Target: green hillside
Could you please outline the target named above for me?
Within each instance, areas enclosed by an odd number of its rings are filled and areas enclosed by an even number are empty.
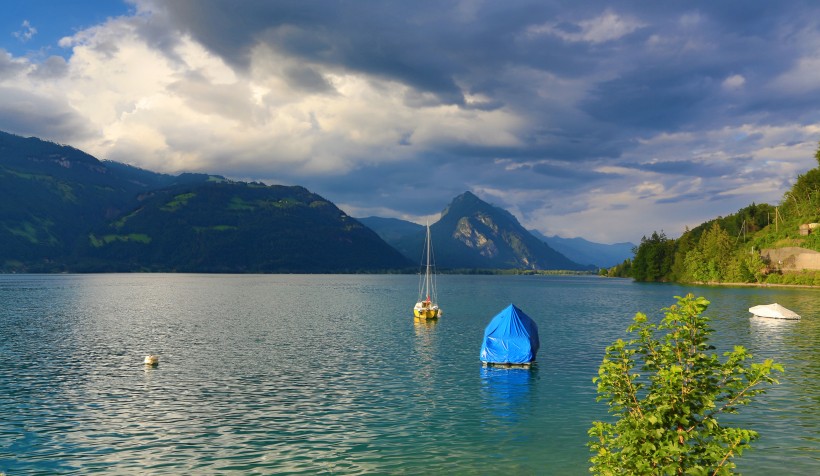
[[[76,266],[96,270],[112,271],[131,270],[203,272],[339,272],[372,271],[404,267],[410,264],[395,250],[378,238],[376,234],[323,198],[301,187],[267,186],[262,184],[223,182],[194,186],[180,186],[151,193],[138,207],[90,233],[80,254],[86,260]]]
[[[72,252],[88,230],[104,222],[107,217],[112,217],[133,206],[138,195],[155,187],[172,184],[176,178],[166,175],[152,173],[132,167],[116,172],[106,164],[77,149],[31,138],[24,138],[0,132],[0,181],[2,198],[0,202],[0,269],[23,269],[46,270]]]
[[[188,271],[193,272],[331,272],[380,271],[405,268],[413,265],[370,230],[328,201],[300,187],[290,187],[228,181],[223,177],[200,174],[165,175],[114,162],[102,161],[71,147],[0,132],[0,272]]]
[[[820,250],[820,210],[820,166],[796,177],[796,181],[777,206],[765,204],[752,204],[729,216],[716,218],[684,232],[680,238],[674,240],[657,231],[642,239],[633,259],[608,270],[609,276],[629,276],[638,281],[658,281],[732,283],[755,283],[820,285],[820,256],[815,260],[812,256]],[[798,265],[770,258],[779,253],[803,264]],[[820,165],[820,147],[814,156]]]

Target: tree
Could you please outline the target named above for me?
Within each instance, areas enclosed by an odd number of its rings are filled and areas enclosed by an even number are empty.
[[[820,167],[809,170],[804,174],[798,175],[797,180],[790,190],[785,193],[781,205],[781,213],[791,216],[798,217],[804,221],[809,220],[816,220],[820,214]],[[820,166],[820,143],[818,143],[818,148],[814,156]]]
[[[606,475],[639,474],[730,474],[735,465],[731,459],[740,454],[759,436],[754,430],[724,426],[718,419],[722,414],[736,413],[739,406],[748,404],[754,396],[764,392],[763,384],[777,384],[772,371],[783,371],[782,366],[767,360],[760,364],[745,362],[752,357],[741,345],[724,354],[725,362],[721,363],[717,355],[706,353],[714,348],[707,343],[712,330],[708,325],[709,319],[702,316],[709,303],[706,298],[689,295],[677,298],[677,304],[664,309],[665,316],[659,325],[650,324],[644,314],[638,313],[628,331],[638,336],[626,342],[620,339],[608,347],[597,378],[598,401],[607,401],[610,413],[618,419],[613,423],[595,421],[589,431],[592,472]],[[658,331],[667,333],[661,338],[655,338]]]
[[[602,269],[600,274],[610,277],[619,277],[626,278],[632,276],[632,260],[627,258],[622,263],[610,268],[607,270]]]
[[[667,238],[662,230],[660,233],[654,231],[650,238],[643,237],[639,246],[634,250],[635,256],[632,265],[632,276],[637,281],[662,281],[667,279],[672,266],[672,262],[674,258],[674,241]]]
[[[699,243],[699,247],[702,253],[708,269],[709,269],[707,282],[719,282],[724,280],[724,274],[732,258],[733,246],[731,237],[726,232],[716,221],[709,230],[702,235]]]
[[[680,238],[675,241],[675,248],[672,267],[670,271],[671,275],[670,277],[672,281],[682,282],[691,281],[696,281],[688,274],[685,259],[688,252],[695,248],[696,244],[694,241],[693,235],[687,226]]]
[[[815,157],[819,165],[820,165],[820,143],[818,143],[818,148],[815,154]]]
[[[729,270],[733,265],[734,246],[731,238],[720,225],[718,221],[714,221],[709,229],[702,233],[696,247],[686,252],[683,264],[685,271],[682,276],[690,280],[698,282],[720,282],[731,276]]]
[[[750,249],[744,249],[742,248],[735,251],[735,255],[731,262],[728,273],[726,277],[728,282],[743,282],[747,283],[756,282],[761,282],[765,279],[766,265],[759,253],[754,248]]]

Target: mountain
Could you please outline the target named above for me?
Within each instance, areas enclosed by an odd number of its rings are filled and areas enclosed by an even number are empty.
[[[595,267],[580,265],[558,252],[523,228],[515,217],[507,211],[486,203],[470,192],[466,192],[457,197],[445,208],[439,221],[431,225],[431,235],[436,264],[439,268],[494,269],[573,270],[589,270]],[[424,227],[394,219],[375,219],[371,217],[361,221],[371,227],[390,244],[410,259],[418,261],[424,242]]]
[[[106,267],[110,271],[141,269],[152,271],[218,272],[310,272],[350,272],[407,267],[410,263],[369,229],[337,208],[334,204],[300,187],[275,186],[238,182],[219,182],[193,186],[179,186],[151,193],[139,207],[91,233],[81,255],[95,259],[92,268]]]
[[[144,171],[133,167],[117,170],[89,155],[71,147],[59,145],[34,138],[25,138],[0,132],[0,188],[2,196],[0,203],[0,269],[21,266],[25,269],[31,264],[36,262],[48,267],[48,263],[60,261],[72,252],[77,244],[90,229],[117,215],[134,204],[137,195],[154,187],[166,186],[174,183],[175,177]]]
[[[611,244],[604,244],[592,242],[580,237],[574,238],[562,238],[558,236],[548,237],[535,230],[529,230],[533,235],[545,242],[551,247],[577,263],[590,264],[600,268],[608,268],[621,263],[634,255],[635,244],[627,242]]]
[[[222,177],[203,174],[165,175],[114,162],[102,161],[71,147],[0,132],[0,272],[25,272],[183,271],[194,272],[343,272],[400,269],[412,264],[373,232],[323,198],[302,188],[229,181]]]
[[[430,228],[433,240],[439,239],[436,246],[437,265],[454,268],[482,268],[552,270],[580,270],[590,268],[572,261],[529,233],[512,214],[505,210],[486,203],[470,192],[465,192],[454,199],[442,213],[441,219]]]

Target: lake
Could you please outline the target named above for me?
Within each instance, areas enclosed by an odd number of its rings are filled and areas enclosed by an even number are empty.
[[[711,342],[722,352],[737,344],[746,346],[759,362],[769,357],[786,366],[781,382],[735,417],[762,437],[737,461],[739,471],[749,475],[820,473],[820,289],[703,287],[639,284],[629,280],[571,276],[439,276],[438,289],[444,315],[438,322],[418,323],[411,317],[419,286],[416,275],[246,275],[108,274],[104,275],[0,275],[0,471],[9,474],[369,474],[588,474],[587,432],[593,420],[606,418],[606,404],[597,402],[593,381],[606,346],[622,336],[637,310],[653,316],[676,301],[672,297],[692,292],[713,301],[707,312],[716,331]],[[532,370],[483,368],[478,358],[483,332],[491,317],[513,302],[537,322],[542,347]],[[779,321],[749,318],[748,307],[775,301],[803,315],[802,321]],[[161,360],[157,368],[145,368],[143,357],[157,353]]]

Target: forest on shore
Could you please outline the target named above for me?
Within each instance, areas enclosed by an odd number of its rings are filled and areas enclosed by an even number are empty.
[[[791,284],[820,286],[820,270],[783,270],[779,263],[770,262],[761,254],[761,250],[794,247],[820,252],[820,226],[813,226],[820,221],[820,144],[815,154],[818,166],[798,176],[796,182],[784,195],[779,205],[752,204],[727,217],[718,217],[686,231],[677,239],[668,238],[663,231],[644,236],[635,250],[634,257],[614,267],[601,271],[602,275],[613,277],[629,277],[642,282]]]

